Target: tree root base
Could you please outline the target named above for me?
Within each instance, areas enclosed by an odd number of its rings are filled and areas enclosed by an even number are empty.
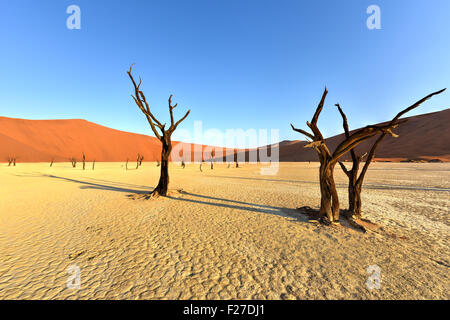
[[[157,200],[173,198],[179,198],[183,195],[184,191],[182,189],[179,189],[175,190],[170,190],[168,191],[166,196],[161,195],[157,192],[146,193],[144,194],[141,193],[137,194],[133,194],[127,195],[128,198],[132,200]]]
[[[381,225],[375,223],[370,221],[370,220],[359,217],[355,217],[348,213],[347,211],[341,210],[340,215],[340,220],[331,222],[329,220],[326,216],[321,216],[319,210],[312,208],[308,206],[305,206],[297,208],[302,214],[307,215],[310,221],[319,223],[328,226],[348,226],[352,228],[365,233],[368,232],[380,232],[384,231]]]

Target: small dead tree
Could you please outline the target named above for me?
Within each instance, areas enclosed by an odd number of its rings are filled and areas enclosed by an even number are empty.
[[[144,159],[144,157],[142,154],[141,157],[139,159],[139,166],[141,166]]]
[[[126,170],[128,170],[128,164],[129,160],[127,157],[126,162]]]
[[[155,135],[162,143],[161,160],[161,172],[158,184],[151,194],[153,196],[166,196],[168,191],[169,177],[168,169],[169,165],[169,159],[172,148],[171,136],[181,122],[186,119],[190,112],[189,109],[181,119],[176,122],[174,121],[173,110],[178,104],[172,105],[172,94],[168,99],[170,118],[171,123],[169,128],[165,130],[165,124],[163,124],[151,113],[150,108],[144,93],[140,90],[141,78],[137,85],[131,73],[133,64],[131,65],[130,70],[127,72],[133,84],[135,92],[132,96],[136,104],[146,117]],[[160,132],[156,129],[159,128]]]
[[[361,155],[358,155],[355,149],[350,150],[352,161],[352,165],[351,169],[348,169],[343,162],[339,161],[340,166],[349,179],[348,190],[348,197],[349,203],[348,214],[355,218],[361,218],[361,207],[362,209],[361,192],[365,175],[375,155],[376,150],[382,141],[389,133],[387,132],[382,132],[372,145],[369,151]],[[408,112],[416,108],[433,96],[441,93],[447,89],[443,89],[432,93],[416,102],[412,105],[398,113],[390,122],[390,125],[398,121],[398,119]],[[348,121],[346,116],[339,104],[336,104],[343,120],[343,126],[346,139],[350,136]],[[363,167],[358,177],[360,165],[363,159],[367,156]],[[399,136],[395,134],[391,134],[395,139]]]
[[[181,162],[182,169],[183,168],[184,170],[185,166],[185,163],[183,159]]]
[[[73,157],[70,159],[72,167],[75,168],[76,168],[77,160]]]
[[[215,169],[214,168],[213,162],[214,162],[215,151],[213,149],[211,152],[211,170]]]
[[[136,171],[138,169],[140,165],[140,161],[141,157],[139,153],[138,152],[136,163]]]
[[[52,158],[50,165],[50,167],[52,167],[54,160]]]
[[[92,165],[92,170],[96,169],[95,168],[95,164],[96,160],[94,158]]]
[[[305,147],[311,147],[315,149],[319,157],[320,164],[319,177],[321,196],[321,202],[319,214],[319,219],[326,224],[331,223],[338,223],[339,219],[340,209],[338,196],[334,179],[334,169],[336,164],[343,155],[351,150],[359,144],[381,132],[385,132],[388,134],[393,134],[391,129],[396,127],[401,122],[398,120],[386,125],[376,126],[368,126],[356,131],[339,144],[333,153],[327,147],[323,136],[317,125],[320,114],[323,108],[326,96],[328,92],[326,88],[325,89],[320,102],[312,118],[311,122],[307,121],[307,126],[311,129],[312,133],[296,128],[291,124],[292,129],[304,135],[311,140]]]
[[[82,155],[83,170],[85,170],[86,158],[85,153],[84,155],[84,151]]]
[[[238,157],[237,149],[234,149],[234,153],[235,167],[238,168],[239,168]]]

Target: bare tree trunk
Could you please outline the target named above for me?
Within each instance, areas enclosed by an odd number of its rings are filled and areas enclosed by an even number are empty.
[[[50,165],[50,167],[52,167],[54,160],[52,158]]]
[[[85,170],[85,166],[86,158],[84,153],[83,152],[82,158],[83,166],[83,170]]]
[[[161,165],[160,178],[158,184],[154,190],[153,190],[152,194],[159,196],[166,196],[167,194],[169,182],[169,175],[168,171],[169,165],[169,159],[172,148],[171,141],[168,139],[163,139],[161,155]]]
[[[94,158],[92,165],[92,170],[96,169],[95,168],[95,164],[96,160]]]
[[[328,162],[320,164],[319,176],[321,195],[321,206],[319,214],[321,219],[325,217],[327,218],[327,222],[339,221],[339,202],[336,188],[334,180],[334,165]]]
[[[128,164],[129,160],[127,157],[126,164],[126,170],[128,170]]]

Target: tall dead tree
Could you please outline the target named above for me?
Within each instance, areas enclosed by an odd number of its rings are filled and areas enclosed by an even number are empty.
[[[172,148],[171,136],[181,122],[186,119],[190,112],[189,109],[181,119],[176,122],[174,121],[173,110],[178,104],[172,105],[172,94],[168,99],[170,118],[171,123],[169,128],[165,130],[165,124],[162,124],[151,112],[145,94],[140,90],[141,78],[137,85],[131,73],[133,64],[131,65],[130,70],[127,72],[133,84],[135,92],[132,96],[136,104],[146,117],[155,135],[162,143],[161,160],[161,172],[158,184],[151,194],[153,196],[166,196],[168,191],[169,177],[168,169],[169,165],[169,159]],[[160,132],[156,129],[159,128]]]
[[[325,89],[320,102],[312,118],[311,122],[307,121],[307,126],[311,129],[312,133],[296,128],[291,124],[292,129],[304,135],[311,140],[305,147],[311,147],[315,149],[318,155],[320,163],[319,177],[321,196],[321,202],[319,214],[320,220],[325,223],[339,223],[340,208],[338,196],[334,179],[334,169],[336,164],[343,155],[351,150],[362,142],[374,136],[379,133],[384,132],[388,134],[392,134],[391,129],[396,127],[401,122],[398,120],[386,125],[376,126],[368,126],[356,131],[339,144],[333,152],[330,151],[326,144],[323,136],[317,125],[320,114],[323,108],[326,96],[328,92],[326,88]]]
[[[362,205],[361,194],[362,187],[365,175],[375,155],[376,150],[382,141],[389,133],[387,132],[382,132],[370,148],[369,151],[361,155],[357,154],[355,149],[350,150],[352,161],[352,168],[348,170],[344,163],[339,161],[340,166],[349,179],[348,190],[348,195],[349,205],[348,214],[356,218],[360,218]],[[447,89],[443,89],[432,93],[411,105],[400,112],[390,121],[390,124],[397,122],[403,115],[419,106],[424,102],[433,96],[441,93]],[[336,105],[343,119],[343,126],[346,139],[350,136],[348,121],[346,116],[339,104]],[[358,176],[360,165],[366,155],[367,157],[360,174]],[[391,134],[395,139],[399,136],[395,134]],[[406,119],[402,121],[408,121]]]

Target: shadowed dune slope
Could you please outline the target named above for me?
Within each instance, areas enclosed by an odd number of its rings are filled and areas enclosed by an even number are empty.
[[[399,136],[397,139],[387,135],[378,147],[375,158],[378,160],[395,161],[410,160],[427,160],[438,159],[444,161],[450,161],[450,108],[442,111],[404,118],[409,120],[394,130]],[[308,148],[304,148],[307,142],[300,140],[295,141],[282,141],[279,145],[279,153],[280,161],[292,162],[303,161],[319,161],[316,152],[312,149]],[[327,144],[333,152],[339,143],[343,141],[344,135],[342,134],[326,139]],[[357,148],[358,152],[363,153],[368,151],[378,136],[362,143]],[[308,128],[297,121],[294,124],[299,128]],[[343,159],[350,160],[351,158],[348,153]],[[349,124],[351,127],[351,118]],[[299,134],[299,137],[304,137]]]

